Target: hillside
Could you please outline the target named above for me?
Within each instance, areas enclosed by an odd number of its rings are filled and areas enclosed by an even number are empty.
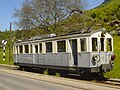
[[[97,17],[93,17],[101,20],[105,18],[106,18],[110,20],[116,19],[120,19],[119,12],[120,14],[119,9],[120,11],[120,0],[105,0],[105,2],[102,2],[104,3],[99,6],[93,9],[87,11],[88,15],[92,16],[93,14],[94,12],[96,16]]]
[[[112,0],[106,0],[99,6],[104,6],[110,3]]]
[[[96,23],[101,23],[103,27],[107,28],[108,30],[109,28],[109,31],[113,30],[117,27],[113,25],[112,27],[111,24],[114,20],[120,20],[120,0],[106,0],[103,4],[98,7],[95,8],[90,10],[86,11],[86,14],[95,19],[96,21]]]

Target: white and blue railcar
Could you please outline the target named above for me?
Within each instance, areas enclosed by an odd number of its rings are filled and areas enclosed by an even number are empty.
[[[112,36],[108,33],[102,28],[102,29],[90,32],[73,34],[69,35],[59,36],[58,37],[53,34],[51,34],[50,33],[49,38],[36,38],[25,41],[16,42],[14,45],[14,64],[19,66],[23,68],[29,67],[42,68],[55,69],[59,70],[74,71],[78,73],[82,73],[86,72],[95,73],[110,71],[113,67],[115,56],[113,52],[113,40]]]

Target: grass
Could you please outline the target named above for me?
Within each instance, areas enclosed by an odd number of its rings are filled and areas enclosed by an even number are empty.
[[[47,69],[43,71],[44,75],[49,75],[48,70],[49,69]]]
[[[60,77],[60,73],[56,72],[55,75],[56,77]]]

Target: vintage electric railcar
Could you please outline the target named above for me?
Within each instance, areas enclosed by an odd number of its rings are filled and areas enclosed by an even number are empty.
[[[30,39],[26,41],[20,41],[15,43],[14,46],[13,50],[14,54],[14,64],[19,66],[22,68],[31,68],[29,67],[36,68],[43,68],[60,70],[71,71],[71,72],[74,71],[78,73],[82,73],[86,72],[95,73],[110,71],[113,67],[115,56],[113,53],[113,39],[111,35],[104,30],[104,28],[102,28],[100,29],[95,31],[79,33],[69,35],[57,36],[56,36],[53,34],[48,35],[37,38]]]

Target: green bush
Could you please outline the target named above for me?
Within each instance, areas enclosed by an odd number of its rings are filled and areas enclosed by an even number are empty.
[[[10,50],[11,52],[10,51],[11,55],[9,58],[9,51],[8,47],[6,47],[5,56],[5,61],[3,61],[3,48],[1,46],[0,51],[0,64],[8,64],[13,65],[13,54],[12,49]],[[10,58],[10,62],[9,60]]]

